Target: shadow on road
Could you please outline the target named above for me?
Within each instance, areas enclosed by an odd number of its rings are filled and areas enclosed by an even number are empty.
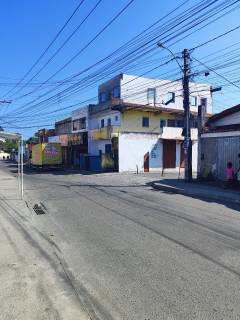
[[[240,193],[234,190],[225,190],[215,186],[206,184],[198,183],[197,182],[193,183],[187,183],[183,180],[171,179],[162,179],[155,181],[147,182],[146,185],[152,187],[152,190],[156,192],[161,192],[167,194],[179,194],[190,198],[199,200],[204,201],[208,203],[215,203],[223,205],[233,210],[240,211],[240,203],[237,201],[240,200]],[[159,187],[155,187],[156,184],[160,184],[167,187]],[[234,203],[234,197],[236,197],[236,203]],[[199,191],[197,190],[199,187]]]

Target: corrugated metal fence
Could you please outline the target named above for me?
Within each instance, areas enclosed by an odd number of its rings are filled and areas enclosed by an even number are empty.
[[[201,159],[201,176],[206,177],[211,173],[216,179],[225,180],[225,172],[227,164],[229,161],[233,163],[233,167],[235,172],[239,169],[239,160],[238,155],[240,152],[240,137],[220,137],[216,138],[201,138],[201,148],[202,152]]]

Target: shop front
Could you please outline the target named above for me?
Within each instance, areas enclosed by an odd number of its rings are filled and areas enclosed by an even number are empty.
[[[68,136],[68,146],[71,150],[72,160],[72,165],[78,167],[80,166],[80,161],[81,155],[87,154],[88,152],[88,136],[87,132],[81,132],[79,133],[75,133]]]

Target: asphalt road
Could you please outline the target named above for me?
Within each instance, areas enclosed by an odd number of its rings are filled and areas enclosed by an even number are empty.
[[[37,215],[32,211],[32,231],[51,236],[52,246],[71,283],[72,288],[79,296],[92,319],[110,320],[114,319],[147,320],[240,319],[240,215],[237,207],[222,203],[208,202],[179,195],[168,194],[153,190],[146,183],[160,178],[156,175],[111,174],[85,175],[68,172],[47,172],[25,171],[25,198],[30,209],[37,203],[42,202],[47,210],[45,215]],[[15,167],[4,165],[7,171],[15,175]]]

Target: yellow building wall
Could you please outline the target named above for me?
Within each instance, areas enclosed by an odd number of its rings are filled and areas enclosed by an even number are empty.
[[[123,113],[122,114],[121,131],[126,132],[139,132],[154,133],[159,134],[160,132],[160,120],[176,119],[175,118],[175,116],[168,113],[161,113],[157,114],[152,112],[130,110]],[[149,127],[143,127],[142,124],[142,118],[144,117],[148,117],[149,119]]]

